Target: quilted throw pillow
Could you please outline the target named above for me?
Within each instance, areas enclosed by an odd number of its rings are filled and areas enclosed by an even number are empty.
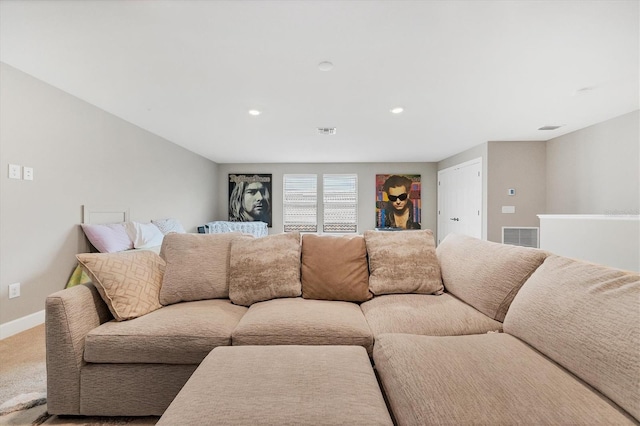
[[[85,253],[76,255],[77,259],[86,271],[116,320],[121,321],[135,318],[146,314],[160,308],[159,297],[165,266],[165,262],[154,252],[145,250],[114,253]]]
[[[365,231],[364,235],[369,259],[370,276],[369,281],[369,288],[374,295],[398,293],[442,294],[444,288],[439,265],[436,255],[434,238],[431,230],[409,230],[396,232],[384,231]]]
[[[291,232],[247,240],[237,239],[231,242],[229,284],[229,297],[233,303],[240,305],[247,306],[257,302],[283,297],[297,297],[301,295],[300,267],[301,246],[299,232]]]

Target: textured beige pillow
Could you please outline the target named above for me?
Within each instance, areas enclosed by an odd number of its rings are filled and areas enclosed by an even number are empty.
[[[375,295],[398,293],[442,294],[443,286],[438,261],[436,256],[434,236],[431,230],[408,230],[395,232],[389,231],[365,231],[364,235],[369,261],[369,267],[370,271],[369,284],[370,291]]]
[[[77,259],[86,271],[116,320],[121,321],[139,317],[162,307],[159,301],[159,294],[165,267],[165,263],[155,252],[144,250],[113,253],[88,253],[76,255]]]
[[[229,298],[228,270],[231,242],[237,238],[252,239],[253,237],[236,232],[220,234],[193,234],[169,233],[164,238],[160,255],[166,262],[166,269],[160,294],[160,303],[166,305],[186,301],[190,301],[221,298]]]
[[[229,285],[229,297],[233,303],[240,305],[247,306],[257,302],[283,297],[296,297],[301,295],[300,268],[300,258],[301,252],[300,235],[297,231],[248,240],[235,239],[231,242]]]
[[[310,299],[332,300],[358,302],[369,300],[372,296],[369,290],[369,276],[365,241],[362,236],[320,236],[312,234],[307,234],[302,237],[301,275],[303,298]]]
[[[469,236],[457,234],[449,234],[439,245],[436,251],[442,272],[442,277],[445,288],[449,292],[491,318],[502,322],[513,299],[522,285],[546,258],[547,253],[537,249],[502,244],[480,240]]]

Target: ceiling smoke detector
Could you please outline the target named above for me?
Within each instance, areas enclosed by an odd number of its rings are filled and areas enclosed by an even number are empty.
[[[563,126],[559,125],[548,125],[546,126],[541,127],[537,130],[555,130]]]
[[[337,131],[337,128],[333,127],[332,128],[326,127],[318,127],[317,130],[319,134],[326,135],[335,135]]]

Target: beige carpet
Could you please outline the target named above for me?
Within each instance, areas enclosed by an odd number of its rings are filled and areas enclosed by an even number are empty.
[[[0,341],[0,425],[19,425],[23,426],[34,425],[85,425],[90,426],[105,425],[155,425],[159,417],[95,417],[73,416],[50,416],[46,410],[46,373],[45,350],[45,337],[44,324]]]

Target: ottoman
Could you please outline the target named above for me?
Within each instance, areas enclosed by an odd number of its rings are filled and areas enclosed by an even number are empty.
[[[166,426],[198,424],[245,425],[393,425],[392,421],[379,387],[366,350],[358,346],[227,346],[215,348],[203,361],[167,409],[157,424]]]

